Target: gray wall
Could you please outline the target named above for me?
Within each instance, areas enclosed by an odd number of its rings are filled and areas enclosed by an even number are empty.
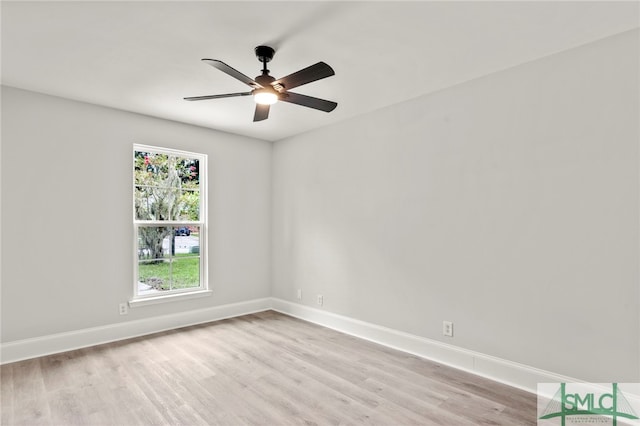
[[[591,381],[640,382],[640,338],[638,162],[638,31],[633,31],[504,71],[275,144],[6,87],[2,89],[2,336],[4,342],[272,296],[294,301],[297,288],[303,290],[303,304],[315,306],[315,294],[323,294],[325,310],[551,371]],[[131,147],[134,142],[209,153],[210,277],[213,297],[131,309],[128,316],[118,316],[117,304],[130,298],[132,276],[131,217]],[[455,338],[441,336],[442,319],[455,322]]]
[[[494,74],[329,127],[274,144],[273,296],[295,302],[296,289],[303,289],[303,303],[315,307],[315,296],[323,293],[325,310],[592,382],[640,381],[640,340],[638,160],[638,36],[636,30]],[[442,338],[442,320],[454,321],[455,337]]]
[[[271,143],[11,88],[2,87],[2,342],[11,341],[260,298],[269,296],[270,250],[270,181]],[[132,143],[154,145],[205,153],[209,155],[209,275],[213,296],[200,299],[135,308],[126,316],[118,315],[118,304],[129,300],[132,292]]]

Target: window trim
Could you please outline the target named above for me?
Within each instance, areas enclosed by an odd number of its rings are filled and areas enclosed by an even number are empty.
[[[134,143],[132,151],[132,203],[132,207],[133,271],[132,297],[129,303],[130,308],[207,296],[213,294],[209,287],[208,272],[208,219],[207,210],[208,202],[207,195],[208,171],[207,154]],[[136,183],[135,178],[135,152],[149,152],[197,159],[199,163],[199,186],[200,200],[199,205],[200,221],[175,221],[142,220],[136,219],[135,200]],[[161,292],[142,295],[138,294],[139,262],[138,254],[139,250],[138,231],[141,226],[199,226],[199,242],[200,286],[191,288],[170,290]]]
[[[210,296],[213,292],[209,289],[200,290],[169,294],[158,296],[136,298],[129,301],[128,304],[132,308],[157,304],[174,301],[179,301]]]

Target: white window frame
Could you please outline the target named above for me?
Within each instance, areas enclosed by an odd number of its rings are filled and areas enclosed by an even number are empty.
[[[205,154],[154,146],[139,144],[133,144],[132,157],[132,190],[133,246],[133,296],[129,303],[130,307],[135,307],[199,297],[208,296],[212,293],[208,285],[207,245],[208,228],[207,201],[207,178],[208,174],[207,155]],[[197,159],[199,163],[199,191],[200,195],[199,212],[199,221],[187,221],[173,220],[169,221],[145,220],[136,219],[135,200],[136,183],[135,178],[135,151],[146,152]],[[139,264],[139,231],[140,226],[179,226],[199,226],[199,244],[200,286],[191,288],[167,290],[160,293],[138,294]]]

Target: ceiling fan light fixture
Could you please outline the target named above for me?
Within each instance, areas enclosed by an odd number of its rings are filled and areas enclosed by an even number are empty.
[[[257,46],[255,50],[256,56],[263,66],[261,75],[257,76],[255,80],[219,60],[205,58],[201,60],[250,87],[253,90],[239,93],[185,97],[186,101],[195,101],[245,96],[253,96],[256,106],[253,121],[256,122],[266,120],[269,115],[271,105],[279,101],[302,106],[325,112],[331,112],[339,105],[335,102],[291,92],[287,90],[335,75],[334,71],[327,63],[319,62],[281,78],[276,79],[270,75],[266,65],[273,58],[275,50],[268,46]]]
[[[254,95],[254,100],[257,104],[266,105],[270,105],[275,104],[278,100],[278,95],[272,91],[265,89],[258,89],[254,91],[253,97]]]

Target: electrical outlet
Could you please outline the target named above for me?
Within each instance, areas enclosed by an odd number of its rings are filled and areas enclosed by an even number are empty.
[[[297,300],[302,300],[302,291],[301,289],[297,289]]]
[[[317,295],[317,304],[320,306],[324,305],[323,304],[323,296],[321,295]]]
[[[126,303],[123,303],[119,304],[119,314],[122,315],[127,315],[128,313],[128,304]]]
[[[443,334],[444,336],[453,337],[453,323],[450,321],[443,321]]]

